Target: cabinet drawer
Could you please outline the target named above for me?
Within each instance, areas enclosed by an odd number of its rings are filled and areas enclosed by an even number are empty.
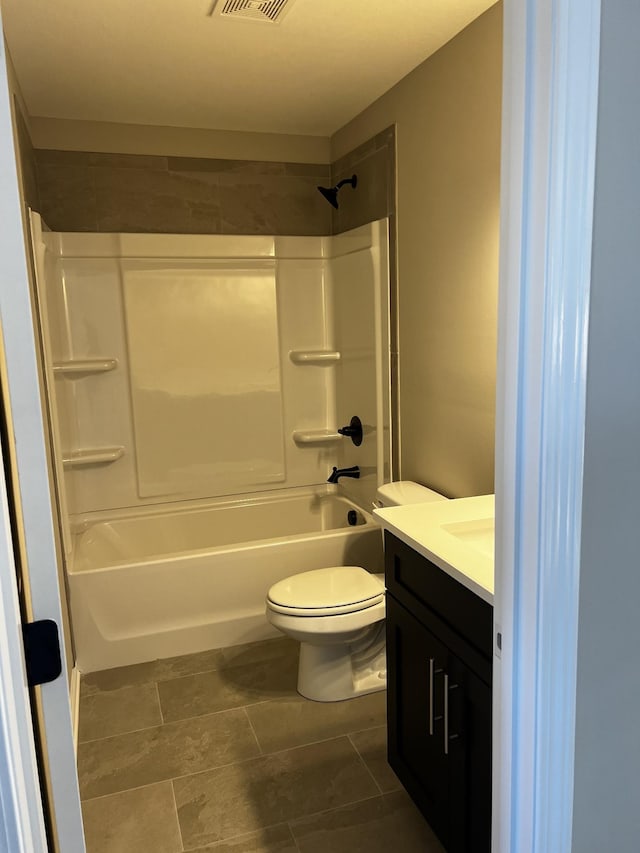
[[[389,532],[385,532],[385,573],[387,590],[411,611],[428,623],[430,614],[434,615],[451,628],[485,657],[491,659],[493,638],[493,608],[437,566],[415,551]]]

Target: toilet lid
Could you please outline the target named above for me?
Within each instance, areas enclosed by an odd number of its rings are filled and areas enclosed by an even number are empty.
[[[378,576],[373,575],[360,567],[352,566],[340,566],[320,569],[294,575],[273,585],[268,594],[268,601],[273,607],[281,612],[294,612],[298,615],[321,615],[345,613],[370,607],[384,599],[384,585]]]

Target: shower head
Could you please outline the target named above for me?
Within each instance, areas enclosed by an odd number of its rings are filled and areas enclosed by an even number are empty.
[[[337,193],[338,191],[336,187],[328,188],[318,186],[317,188],[322,195],[333,207],[337,209],[338,207]]]
[[[333,187],[329,188],[318,186],[317,188],[324,198],[336,209],[339,208],[337,195],[340,188],[346,184],[350,184],[355,189],[357,185],[357,175],[354,174],[352,177],[343,180]]]

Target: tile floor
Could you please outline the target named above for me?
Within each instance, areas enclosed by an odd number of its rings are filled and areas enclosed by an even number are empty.
[[[215,851],[219,853],[373,853],[444,853],[430,830],[405,793],[386,761],[384,692],[341,703],[324,704],[306,701],[295,692],[298,645],[284,638],[89,674],[82,679],[78,763],[88,853],[171,853]]]

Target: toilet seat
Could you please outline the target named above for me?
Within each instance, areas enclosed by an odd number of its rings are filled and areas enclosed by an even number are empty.
[[[323,644],[337,642],[351,642],[358,639],[356,632],[360,632],[385,619],[386,604],[384,600],[369,607],[348,613],[323,615],[312,614],[302,617],[295,614],[276,611],[268,605],[268,618],[271,624],[298,640],[305,643],[321,637]]]
[[[267,607],[275,612],[297,617],[337,616],[368,609],[384,601],[385,590],[382,576],[374,575],[357,566],[340,566],[314,570],[294,575],[273,585],[269,591],[267,598]]]

